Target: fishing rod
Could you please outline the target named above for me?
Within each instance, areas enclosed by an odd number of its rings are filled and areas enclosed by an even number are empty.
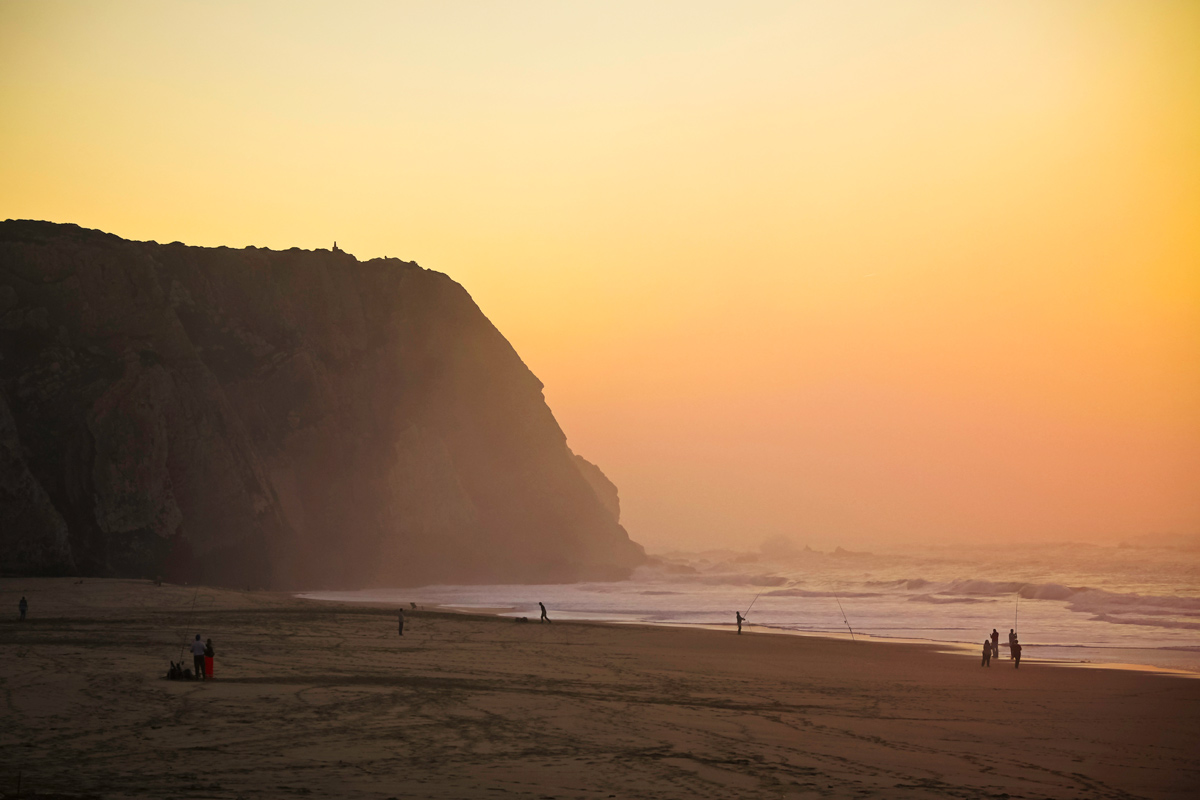
[[[181,646],[181,649],[179,657],[180,662],[182,663],[184,651],[187,645],[187,630],[190,630],[191,626],[191,622],[194,618],[194,614],[199,588],[198,586],[194,594],[193,601],[189,615],[188,626],[184,635],[184,642]]]
[[[750,610],[757,601],[757,600],[765,590],[758,593],[748,608],[746,612],[742,614],[743,620],[747,616]]]
[[[1018,628],[1017,624],[1019,612],[1019,600],[1020,596],[1019,589],[1016,593],[1015,607],[1014,612],[1014,634]]]
[[[852,628],[849,623],[847,618],[841,605],[840,600],[836,593],[833,593],[836,601],[843,616],[844,621],[849,631],[852,638],[852,641],[856,641],[854,635]]]

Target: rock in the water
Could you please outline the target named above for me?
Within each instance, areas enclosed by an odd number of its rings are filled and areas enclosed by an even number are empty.
[[[618,523],[617,491],[596,467],[572,454],[542,394],[542,385],[459,285],[444,275],[393,258],[360,262],[344,252],[209,249],[135,242],[69,225],[11,220],[0,224],[0,519],[1,571],[79,571],[86,574],[153,576],[255,586],[341,586],[446,582],[539,582],[622,577],[645,556]]]

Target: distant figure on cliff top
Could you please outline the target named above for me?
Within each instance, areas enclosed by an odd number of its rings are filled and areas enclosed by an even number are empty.
[[[994,628],[991,634],[992,651],[992,655],[998,658],[999,654],[999,635],[997,630]]]
[[[1015,661],[1015,668],[1019,668],[1022,652],[1022,647],[1015,637],[1011,646],[1013,655],[1012,657]]]
[[[737,628],[737,632],[739,636],[742,631],[742,624],[745,618],[741,615],[740,611],[735,611]]]
[[[540,622],[550,623],[552,621],[548,618],[546,608],[543,603],[539,601],[539,605],[541,610],[541,617]]]
[[[990,667],[990,662],[992,654],[992,644],[991,639],[985,638],[983,645],[981,666]]]
[[[404,610],[399,608],[398,625],[398,632],[400,636],[403,636],[403,632],[405,620]]]
[[[28,603],[26,598],[22,596],[19,601],[18,606],[20,616],[20,620],[24,621],[25,620],[28,608]]]
[[[201,639],[201,635],[197,633],[190,649],[193,654],[194,669],[195,675],[198,679],[203,679],[205,675],[205,646]]]
[[[1010,629],[1010,632],[1008,636],[1008,640],[1010,649],[1010,659],[1016,658],[1014,647],[1017,640],[1017,636],[1014,629]]]

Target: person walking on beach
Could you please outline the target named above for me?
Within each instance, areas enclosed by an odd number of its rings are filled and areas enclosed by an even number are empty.
[[[992,643],[990,639],[985,638],[983,645],[981,666],[990,667],[990,662],[992,654]]]
[[[550,623],[551,621],[548,617],[546,608],[543,603],[539,601],[539,605],[541,610],[541,615],[540,622]]]
[[[205,653],[205,645],[202,643],[200,634],[197,633],[191,645],[191,650],[193,654],[194,668],[194,673],[198,680],[205,678],[205,665],[204,661]]]
[[[22,596],[19,601],[18,605],[20,620],[25,621],[28,608],[28,603],[26,598]]]
[[[403,637],[403,633],[405,620],[404,610],[399,608],[398,629],[399,635]]]
[[[205,644],[204,653],[204,669],[206,678],[212,679],[214,673],[214,663],[215,653],[211,639],[207,639]]]
[[[742,631],[742,625],[744,618],[739,611],[735,611],[737,628],[737,632],[739,636]]]
[[[999,635],[997,630],[993,629],[991,635],[992,653],[993,657],[999,658]]]
[[[1011,656],[1015,661],[1015,668],[1019,669],[1022,651],[1022,647],[1015,637],[1014,638],[1011,646],[1013,655]]]
[[[1010,632],[1008,636],[1008,640],[1010,648],[1010,660],[1016,657],[1014,648],[1017,638],[1017,636],[1014,629],[1010,629]]]

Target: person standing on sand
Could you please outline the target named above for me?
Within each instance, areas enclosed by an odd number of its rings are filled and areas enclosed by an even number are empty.
[[[550,623],[551,622],[547,615],[546,608],[543,603],[539,601],[539,605],[541,610],[541,617],[540,622]]]
[[[28,603],[26,598],[22,596],[18,604],[19,613],[21,622],[25,620],[28,608]]]
[[[204,665],[206,678],[212,679],[214,673],[214,663],[215,653],[211,639],[207,639],[204,650]]]
[[[739,636],[742,631],[742,625],[744,618],[739,611],[735,611],[737,628],[737,632]]]
[[[992,653],[993,657],[999,658],[999,635],[997,630],[993,629],[991,635]]]
[[[403,637],[403,632],[405,620],[404,610],[399,608],[398,629],[399,635]]]
[[[205,676],[205,665],[204,661],[205,651],[205,646],[201,641],[201,636],[197,633],[191,645],[191,650],[193,654],[194,670],[197,679],[203,679]]]
[[[1015,637],[1014,638],[1011,646],[1012,648],[1013,656],[1012,656],[1015,661],[1015,668],[1019,669],[1022,651],[1022,647]]]
[[[992,654],[992,643],[990,639],[985,638],[983,645],[981,666],[990,667],[990,662]]]
[[[1017,639],[1017,635],[1015,633],[1015,629],[1010,629],[1010,632],[1008,636],[1008,640],[1010,648],[1010,660],[1016,657],[1014,647]]]

